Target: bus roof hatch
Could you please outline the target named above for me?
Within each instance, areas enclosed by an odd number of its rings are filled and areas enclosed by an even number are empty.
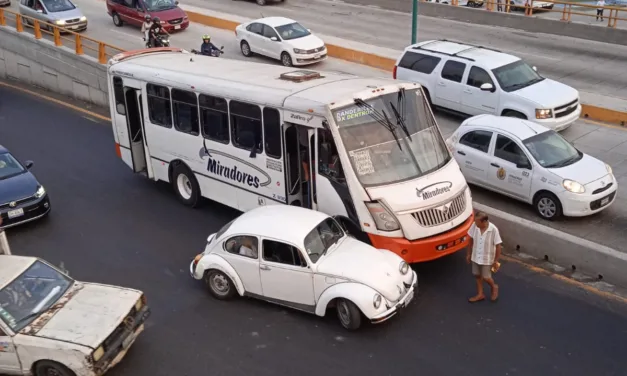
[[[284,73],[280,75],[280,79],[296,82],[302,82],[317,79],[323,78],[319,72],[312,71],[306,70],[298,70],[295,71]]]

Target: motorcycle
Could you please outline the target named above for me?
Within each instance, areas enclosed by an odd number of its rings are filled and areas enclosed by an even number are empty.
[[[225,52],[223,51],[224,47],[225,46],[221,46],[219,50],[213,50],[211,51],[211,55],[206,55],[204,56],[218,57]],[[193,49],[192,48],[191,53],[199,55],[203,55],[200,51]]]
[[[155,39],[154,37],[155,43],[156,41],[155,46],[151,46],[150,40],[146,41],[146,48],[161,47],[170,47],[170,44],[169,35],[165,34],[158,34]]]

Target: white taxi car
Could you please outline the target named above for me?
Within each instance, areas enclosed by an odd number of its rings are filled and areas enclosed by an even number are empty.
[[[142,291],[101,284],[79,282],[71,278],[64,272],[37,258],[11,255],[0,255],[0,374],[44,376],[100,376],[119,363],[144,328],[144,323],[150,312]]]
[[[242,54],[247,57],[257,54],[280,60],[284,66],[301,66],[320,62],[327,59],[327,50],[324,42],[300,24],[292,19],[281,17],[268,17],[247,22],[237,26],[235,32]]]
[[[581,217],[602,211],[614,202],[618,186],[615,178],[609,165],[580,151],[554,131],[532,122],[526,120],[488,115],[478,115],[464,121],[451,137],[446,141],[468,182],[499,193],[533,204],[538,214],[548,220],[564,216]]]
[[[205,281],[212,295],[219,299],[227,299],[236,295],[253,297],[323,316],[329,307],[335,307],[340,323],[348,330],[358,329],[362,321],[362,315],[373,323],[380,323],[390,318],[412,301],[417,284],[417,275],[399,256],[387,250],[376,249],[348,235],[334,219],[323,213],[293,206],[273,205],[254,209],[245,213],[226,225],[215,234],[209,236],[205,251],[195,257],[190,266],[192,278]]]

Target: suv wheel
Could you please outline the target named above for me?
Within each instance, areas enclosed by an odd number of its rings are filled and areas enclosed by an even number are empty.
[[[112,16],[113,22],[115,26],[119,27],[123,26],[123,22],[118,14],[114,12]]]

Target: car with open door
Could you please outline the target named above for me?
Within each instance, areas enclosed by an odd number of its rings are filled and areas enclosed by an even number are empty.
[[[288,205],[269,205],[250,210],[224,226],[216,233],[209,236],[204,252],[196,256],[190,264],[190,275],[197,280],[204,280],[211,294],[218,299],[228,299],[237,295],[257,298],[324,317],[328,308],[335,308],[341,325],[348,330],[355,330],[360,327],[364,318],[372,323],[381,323],[394,316],[412,301],[417,285],[417,275],[401,257],[390,251],[375,248],[348,235],[335,219],[321,212]]]

